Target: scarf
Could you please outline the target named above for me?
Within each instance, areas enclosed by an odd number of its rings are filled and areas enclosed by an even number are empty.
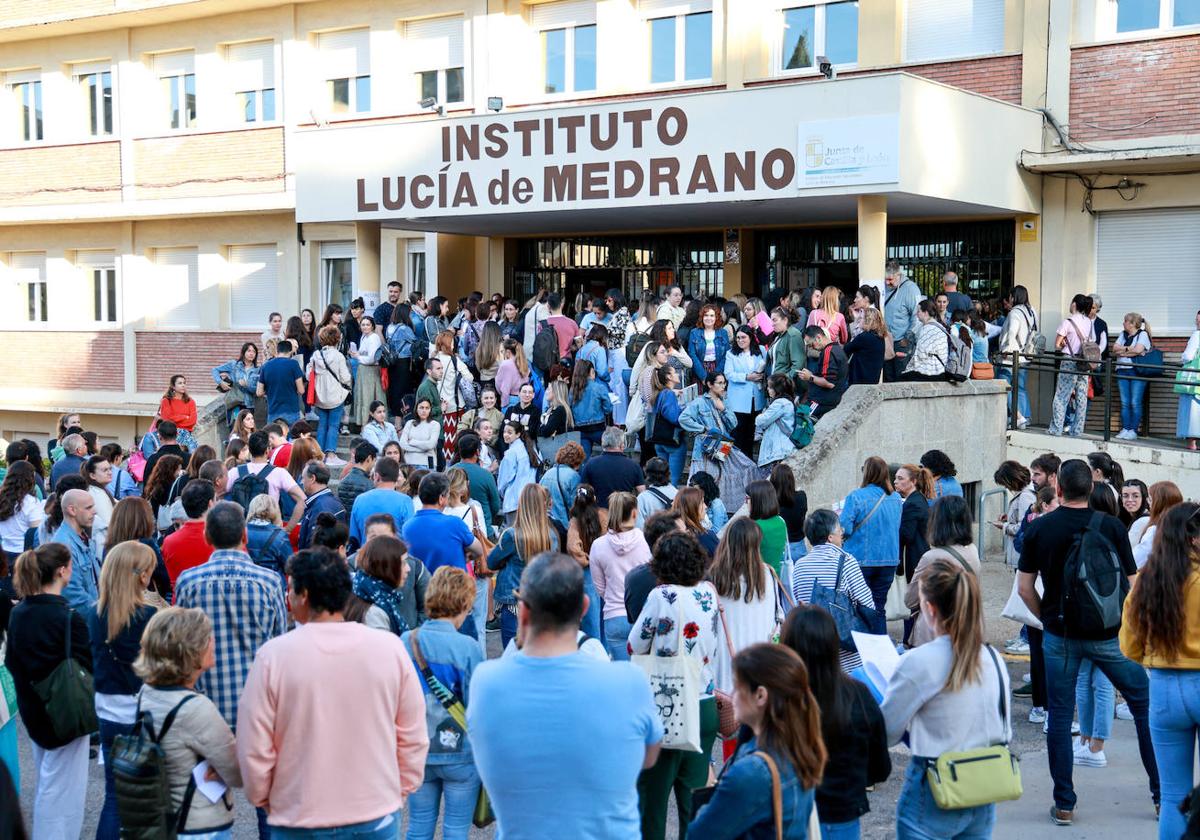
[[[410,629],[400,610],[403,595],[400,591],[369,575],[360,570],[355,570],[352,582],[352,592],[361,599],[381,608],[388,614],[392,632],[398,636]]]

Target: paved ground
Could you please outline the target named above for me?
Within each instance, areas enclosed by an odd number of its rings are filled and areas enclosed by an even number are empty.
[[[1029,700],[1014,701],[1015,752],[1021,756],[1025,794],[1020,800],[1001,805],[995,837],[1028,840],[1069,837],[1073,840],[1136,840],[1155,837],[1156,824],[1145,777],[1139,759],[1132,723],[1117,720],[1107,749],[1109,766],[1104,769],[1075,768],[1075,784],[1079,799],[1076,823],[1072,828],[1057,828],[1049,822],[1047,814],[1052,798],[1041,726],[1028,723]],[[863,819],[864,840],[883,840],[894,836],[894,810],[908,753],[901,748],[892,751],[894,771],[891,779],[871,794],[872,812]],[[1016,625],[997,617],[1011,587],[1011,576],[1001,563],[989,563],[984,566],[983,581],[989,617],[988,636],[994,642],[1000,642],[1014,634]],[[89,788],[87,816],[82,837],[92,837],[102,800],[103,782],[101,769],[93,764]],[[238,802],[235,840],[254,840],[256,833],[254,813],[242,798]],[[33,783],[28,741],[22,730],[22,775],[23,805],[28,821]],[[1014,687],[1028,670],[1027,662],[1013,658],[1008,664]],[[472,840],[494,837],[494,828],[472,831]],[[670,825],[667,836],[676,836],[676,825]]]

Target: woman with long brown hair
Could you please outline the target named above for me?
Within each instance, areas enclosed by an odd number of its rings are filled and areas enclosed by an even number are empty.
[[[189,396],[186,376],[179,374],[175,374],[170,377],[168,386],[160,402],[158,416],[160,420],[169,420],[175,423],[179,431],[191,432],[197,421],[197,403]]]
[[[887,726],[888,743],[894,745],[907,733],[912,756],[897,806],[898,837],[989,837],[995,822],[995,804],[942,811],[934,801],[927,779],[928,762],[947,752],[958,752],[1009,742],[1011,735],[1008,674],[995,651],[985,643],[981,592],[977,576],[952,559],[940,558],[931,562],[920,577],[920,619],[932,629],[934,640],[903,655],[888,684],[882,709]]]
[[[895,570],[900,557],[899,529],[903,503],[901,499],[894,491],[887,462],[878,456],[870,456],[863,463],[861,485],[846,497],[840,519],[845,535],[845,550],[857,558],[862,569],[864,578],[872,591],[878,622],[871,632],[886,633],[886,622],[884,610],[887,594],[895,575]]]
[[[809,685],[807,669],[797,653],[784,646],[758,642],[735,655],[733,662],[735,689],[732,700],[738,721],[751,730],[754,736],[739,747],[732,760],[724,767],[712,797],[687,827],[689,835],[699,838],[718,837],[780,837],[816,839],[808,833],[816,789],[821,782],[828,754],[821,733],[821,712]]]
[[[762,532],[755,522],[744,516],[731,521],[715,550],[707,575],[717,592],[722,644],[718,652],[715,674],[716,688],[726,693],[732,693],[734,686],[732,661],[737,652],[755,643],[771,641],[784,615],[784,609],[773,576],[761,557]]]
[[[506,647],[510,639],[515,637],[517,628],[516,607],[516,592],[525,566],[538,554],[545,551],[558,551],[560,545],[556,530],[551,526],[549,516],[549,492],[536,483],[528,483],[521,488],[513,526],[504,530],[495,548],[490,552],[487,562],[490,569],[497,572],[494,600],[499,614],[502,645]]]
[[[172,594],[169,573],[162,558],[153,511],[149,503],[143,497],[128,497],[119,501],[114,508],[108,531],[108,551],[125,542],[137,542],[147,546],[154,552],[156,559],[155,567],[149,588],[159,596],[165,604],[170,602]]]
[[[1159,536],[1145,566],[1140,570],[1126,599],[1119,639],[1123,654],[1149,669],[1150,731],[1161,784],[1159,839],[1181,837],[1186,827],[1179,807],[1193,786],[1193,752],[1200,721],[1193,699],[1200,693],[1200,505],[1193,502],[1177,503],[1159,517]]]
[[[155,465],[152,473],[145,482],[143,496],[151,505],[156,518],[162,505],[169,503],[171,489],[183,468],[183,459],[177,455],[167,454],[159,458]]]
[[[1159,481],[1149,486],[1149,498],[1150,502],[1148,523],[1138,543],[1133,546],[1133,555],[1139,570],[1147,563],[1156,537],[1159,523],[1170,509],[1183,501],[1183,496],[1178,485],[1170,481]]]
[[[679,488],[672,503],[671,509],[680,515],[686,530],[694,534],[709,557],[713,557],[719,541],[716,535],[704,526],[707,509],[702,488],[693,486]]]
[[[0,486],[0,545],[4,552],[10,572],[16,559],[25,548],[26,532],[42,524],[45,517],[43,506],[37,499],[36,473],[34,468],[28,461],[18,461],[11,464]]]
[[[589,484],[578,484],[570,510],[566,542],[568,554],[581,564],[584,574],[584,590],[589,599],[589,606],[581,621],[581,630],[590,637],[599,639],[601,634],[601,611],[590,567],[590,553],[594,542],[606,532],[608,524],[608,510],[599,507],[595,489]]]

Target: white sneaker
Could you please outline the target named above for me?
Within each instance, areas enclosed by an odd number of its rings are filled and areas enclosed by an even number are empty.
[[[1133,721],[1134,718],[1127,703],[1122,702],[1116,706],[1115,715],[1117,719],[1128,721]]]
[[[1041,707],[1032,707],[1028,717],[1029,722],[1034,724],[1046,722],[1047,717],[1045,709]]]
[[[1078,766],[1098,768],[1102,768],[1107,766],[1107,759],[1104,751],[1093,752],[1089,746],[1082,745],[1074,750],[1074,764]]]
[[[1079,735],[1081,731],[1078,722],[1073,720],[1071,727],[1071,735],[1075,736]],[[1048,735],[1048,716],[1043,726],[1043,733]]]
[[[1010,646],[1006,646],[1006,653],[1017,655],[1029,655],[1030,649],[1028,642],[1018,640],[1017,643]]]
[[[1129,430],[1126,439],[1129,440],[1137,440],[1139,436],[1135,430]]]
[[[348,463],[344,460],[339,458],[336,454],[330,453],[325,456],[325,465],[333,467],[339,467],[344,466]]]

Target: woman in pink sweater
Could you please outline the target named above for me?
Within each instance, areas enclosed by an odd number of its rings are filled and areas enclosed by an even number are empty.
[[[290,601],[297,628],[263,645],[256,656],[240,700],[236,743],[246,794],[252,805],[266,809],[274,837],[287,839],[311,837],[322,830],[342,829],[362,840],[396,838],[405,797],[421,787],[429,744],[421,680],[399,636],[343,620],[342,609],[352,589],[346,561],[323,547],[298,552],[289,563]]]
[[[593,583],[604,604],[602,615],[607,649],[614,661],[628,661],[627,640],[631,627],[626,615],[624,603],[625,577],[634,568],[651,560],[651,551],[641,530],[636,528],[637,512],[637,499],[631,492],[617,492],[610,496],[608,506],[608,531],[593,542],[589,554]]]

